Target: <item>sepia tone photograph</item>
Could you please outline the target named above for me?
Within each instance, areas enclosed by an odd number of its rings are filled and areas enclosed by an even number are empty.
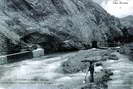
[[[133,0],[0,0],[0,89],[133,89]]]

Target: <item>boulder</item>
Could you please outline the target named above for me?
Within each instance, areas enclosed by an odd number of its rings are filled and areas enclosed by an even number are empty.
[[[98,61],[99,59],[99,62],[95,63],[98,65],[97,63],[100,63],[101,66],[103,64],[100,62],[106,61],[104,60],[103,59],[104,56],[102,55],[107,54],[108,55],[112,52],[108,50],[93,49],[90,50],[86,50],[80,51],[74,55],[69,57],[69,59],[62,64],[62,68],[65,74],[66,73],[76,73],[82,71],[87,71],[85,70],[89,67],[89,63],[87,62],[84,63],[80,61],[87,60],[97,60]],[[107,56],[106,60],[108,60],[108,57],[110,56]]]

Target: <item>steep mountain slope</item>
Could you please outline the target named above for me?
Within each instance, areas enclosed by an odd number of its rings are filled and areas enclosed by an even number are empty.
[[[133,16],[130,15],[130,16],[125,17],[120,19],[120,21],[123,26],[122,28],[124,28],[122,30],[124,34],[125,38],[126,36],[127,41],[132,42],[133,40]]]
[[[57,51],[66,50],[84,49],[91,46],[91,42],[95,40],[96,41],[101,45],[105,45],[105,43],[112,42],[114,38],[118,37],[123,35],[120,29],[118,28],[121,26],[118,18],[116,18],[110,15],[102,8],[97,4],[90,0],[0,0],[1,4],[0,5],[0,12],[4,16],[0,17],[0,18],[2,22],[6,27],[6,31],[9,31],[10,39],[13,39],[13,42],[17,42],[21,40],[25,41],[29,44],[39,44],[43,47],[48,49],[47,50]],[[10,33],[11,31],[13,33],[11,34]],[[5,18],[7,19],[2,19]]]
[[[133,27],[133,16],[131,15],[120,19],[121,23],[125,26],[128,27]]]

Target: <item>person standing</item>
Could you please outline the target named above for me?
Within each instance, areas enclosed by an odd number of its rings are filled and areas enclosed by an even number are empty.
[[[94,82],[94,64],[91,60],[89,68],[90,74],[90,82]]]

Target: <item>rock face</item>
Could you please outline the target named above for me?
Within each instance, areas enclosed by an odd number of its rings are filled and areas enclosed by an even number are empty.
[[[1,4],[0,5],[0,13],[2,14],[0,18],[2,21],[1,23],[5,24],[6,28],[6,32],[8,30],[9,36],[12,40],[14,42],[18,42],[21,40],[27,42],[27,44],[39,44],[43,47],[46,48],[50,48],[47,50],[59,51],[57,50],[62,50],[62,51],[66,50],[85,49],[90,47],[93,40],[97,41],[99,45],[105,45],[105,43],[112,42],[114,38],[118,37],[122,35],[123,35],[121,30],[119,29],[120,25],[119,19],[116,18],[110,15],[102,8],[97,4],[90,0],[0,0]],[[39,35],[34,35],[34,33],[36,33]],[[13,37],[10,33],[14,34]],[[7,19],[2,19],[5,18]],[[28,37],[29,39],[26,38]]]
[[[128,44],[126,44],[122,47],[120,51],[121,51],[122,54],[125,54],[129,56],[129,60],[130,58],[132,61],[133,55],[133,42],[132,44],[133,40],[133,16],[128,16],[120,19],[122,26],[123,24],[123,29],[122,30],[124,33],[125,39],[126,37],[126,42],[128,42]],[[130,42],[132,43],[129,43]]]
[[[122,30],[124,34],[126,40],[127,38],[127,42],[132,42],[133,40],[133,16],[126,16],[128,17],[121,18],[120,21],[123,26],[122,29]]]

